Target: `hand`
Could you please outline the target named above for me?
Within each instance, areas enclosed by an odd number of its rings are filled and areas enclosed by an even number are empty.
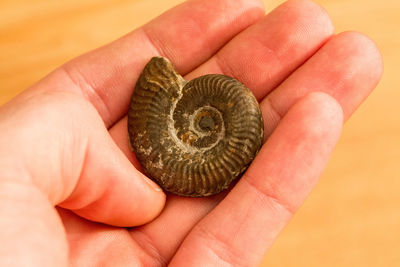
[[[168,264],[186,266],[212,266],[216,265],[251,266],[257,264],[280,231],[299,207],[317,181],[340,134],[342,122],[346,120],[377,84],[382,72],[381,58],[375,45],[366,37],[354,31],[333,35],[333,27],[327,14],[318,6],[306,0],[288,1],[264,17],[262,3],[256,0],[195,0],[186,2],[115,42],[67,63],[27,90],[0,109],[0,266],[66,266],[70,263],[75,266],[155,266]],[[135,82],[147,61],[156,54],[168,57],[187,80],[208,73],[222,73],[236,78],[252,90],[260,103],[265,123],[265,134],[269,137],[250,167],[232,190],[213,197],[193,199],[164,194],[157,185],[141,174],[139,165],[129,148],[125,116]]]

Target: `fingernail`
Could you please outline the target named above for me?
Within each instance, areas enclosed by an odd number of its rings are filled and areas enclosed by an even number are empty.
[[[162,189],[153,181],[146,176],[144,175],[142,175],[144,179],[154,190],[158,192],[162,191]]]

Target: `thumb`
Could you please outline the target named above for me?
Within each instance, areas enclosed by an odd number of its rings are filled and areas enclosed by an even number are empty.
[[[96,111],[89,104],[87,108],[93,110],[93,114],[89,115],[80,123],[75,125],[82,129],[77,141],[80,152],[76,153],[80,161],[73,163],[76,159],[70,158],[67,154],[66,158],[73,164],[67,164],[70,169],[79,166],[80,175],[75,175],[75,183],[71,183],[61,190],[62,194],[58,206],[72,210],[77,214],[90,220],[96,221],[118,226],[134,226],[144,224],[157,216],[165,204],[165,196],[160,187],[135,168],[113,141]]]
[[[67,208],[88,219],[104,223],[120,226],[133,226],[145,223],[153,219],[162,210],[166,197],[159,187],[134,168],[112,140],[99,115],[92,105],[79,95],[59,91],[45,92],[38,90],[31,90],[23,94],[0,110],[0,121],[2,129],[6,129],[0,141],[0,160],[7,168],[6,177],[0,177],[4,179],[11,179],[28,180],[40,190],[50,200],[51,204]]]
[[[97,112],[86,100],[79,99],[79,109],[87,109],[86,116],[79,121],[73,123],[74,132],[80,132],[79,136],[75,137],[78,149],[79,161],[68,156],[65,157],[73,164],[67,164],[67,169],[71,169],[75,166],[80,166],[80,175],[74,175],[76,183],[71,183],[61,190],[63,197],[59,198],[58,205],[71,210],[81,216],[91,220],[118,226],[134,226],[143,224],[155,218],[161,211],[165,203],[165,196],[160,187],[135,168],[113,141]],[[75,128],[80,127],[80,131]]]

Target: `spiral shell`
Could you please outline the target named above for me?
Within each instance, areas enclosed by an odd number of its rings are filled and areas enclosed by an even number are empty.
[[[257,101],[249,89],[233,78],[223,75],[215,74],[205,75],[187,82],[176,72],[173,66],[165,57],[153,57],[145,67],[136,84],[131,101],[128,116],[128,128],[130,144],[146,174],[165,190],[178,195],[195,197],[212,195],[220,192],[228,187],[232,181],[243,173],[256,155],[262,143],[263,137],[263,123],[260,109]]]

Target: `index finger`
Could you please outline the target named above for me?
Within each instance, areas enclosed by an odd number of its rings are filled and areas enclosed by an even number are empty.
[[[112,43],[71,61],[60,68],[65,81],[65,89],[74,90],[84,95],[95,106],[108,128],[124,115],[128,107],[130,97],[136,80],[144,66],[151,57],[160,55],[169,58],[180,73],[185,74],[208,59],[235,35],[253,23],[264,15],[263,3],[258,0],[192,0],[184,3],[168,11],[147,24]]]

